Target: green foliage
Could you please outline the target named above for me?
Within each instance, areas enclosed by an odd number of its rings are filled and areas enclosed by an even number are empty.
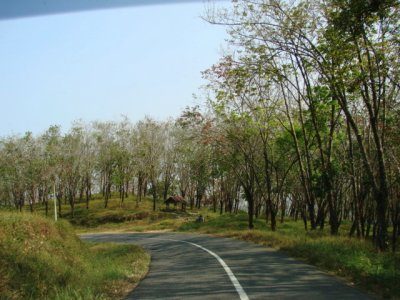
[[[357,35],[361,35],[363,31],[364,26],[371,26],[377,18],[383,18],[388,15],[390,8],[399,4],[397,0],[377,0],[373,1],[355,0],[333,0],[330,4],[334,9],[333,23],[337,32],[347,33]]]
[[[112,298],[122,295],[121,291],[141,279],[147,271],[150,256],[136,246],[107,244],[95,245],[88,245],[81,242],[67,222],[61,221],[56,223],[35,215],[22,213],[22,214],[2,212],[0,220],[0,299],[101,299]]]

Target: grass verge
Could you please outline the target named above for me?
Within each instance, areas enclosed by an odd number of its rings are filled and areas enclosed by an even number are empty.
[[[147,273],[150,257],[143,249],[132,245],[108,244],[88,244],[81,242],[67,222],[61,221],[56,223],[36,215],[25,213],[16,213],[0,212],[0,299],[113,299],[122,297]]]
[[[192,231],[236,238],[285,251],[290,255],[296,257],[338,276],[343,277],[350,283],[377,294],[384,298],[400,298],[400,253],[379,253],[372,247],[371,242],[343,236],[332,237],[328,233],[321,231],[305,231],[300,222],[287,221],[283,224],[279,224],[277,229],[274,233],[268,228],[264,220],[255,220],[255,229],[251,230],[247,229],[247,215],[240,213],[236,215],[225,214],[220,216],[210,213],[205,223],[188,222],[180,226],[179,231]]]
[[[109,200],[108,207],[104,209],[104,201],[96,196],[90,203],[90,207],[88,210],[85,203],[75,203],[75,210],[73,217],[68,204],[62,204],[62,219],[69,221],[73,226],[77,233],[98,232],[105,232],[109,231],[118,232],[127,232],[133,231],[137,232],[150,231],[170,231],[176,229],[185,222],[194,218],[197,214],[177,209],[167,209],[162,200],[158,200],[156,212],[152,208],[153,204],[151,199],[147,198],[143,198],[141,202],[136,202],[136,197],[129,195],[122,204],[119,199],[114,197]],[[38,205],[35,210],[35,214],[45,217],[45,212],[44,207]]]

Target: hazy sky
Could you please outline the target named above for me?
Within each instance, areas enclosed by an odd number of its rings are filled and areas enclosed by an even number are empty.
[[[141,119],[146,115],[161,119],[178,116],[185,106],[193,104],[192,96],[204,82],[201,78],[201,72],[217,61],[225,44],[224,40],[227,36],[223,27],[210,25],[199,18],[204,12],[205,4],[201,1],[163,5],[137,6],[120,9],[114,9],[15,19],[0,21],[0,99],[1,103],[0,136],[28,132],[41,133],[51,125],[61,125],[64,131],[69,128],[73,120],[82,119],[86,121],[101,120],[119,120],[121,115],[125,115],[134,121]]]

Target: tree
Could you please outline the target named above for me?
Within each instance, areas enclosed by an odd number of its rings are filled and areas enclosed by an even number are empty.
[[[138,152],[143,174],[147,174],[151,185],[151,189],[153,200],[153,211],[156,211],[156,204],[158,197],[158,183],[160,179],[161,171],[161,156],[164,150],[164,146],[163,125],[147,117],[144,120],[137,123],[138,145]]]

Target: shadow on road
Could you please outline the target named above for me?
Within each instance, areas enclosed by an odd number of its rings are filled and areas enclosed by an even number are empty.
[[[284,253],[245,242],[231,239],[211,237],[204,235],[173,233],[141,233],[137,234],[99,234],[81,237],[98,242],[103,241],[108,241],[139,244],[149,250],[152,256],[149,274],[126,299],[220,299],[240,299],[236,291],[224,270],[216,259],[205,251],[187,243],[172,241],[167,239],[183,240],[198,244],[218,254],[232,270],[250,299],[373,299],[368,294],[341,283],[337,279],[322,272],[314,267],[289,257]]]

